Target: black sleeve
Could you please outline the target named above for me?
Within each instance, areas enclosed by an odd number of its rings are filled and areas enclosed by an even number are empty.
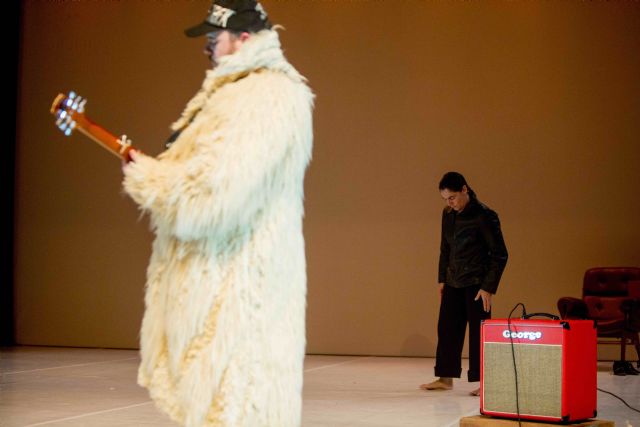
[[[482,289],[495,295],[499,282],[507,262],[508,254],[501,230],[499,219],[497,213],[490,211],[481,216],[481,222],[480,226],[483,237],[489,251],[489,259],[487,272],[481,285]]]
[[[449,261],[450,247],[445,237],[446,210],[443,210],[442,216],[441,231],[440,258],[439,256],[438,282],[439,283],[444,283],[446,280],[446,273],[448,266]]]

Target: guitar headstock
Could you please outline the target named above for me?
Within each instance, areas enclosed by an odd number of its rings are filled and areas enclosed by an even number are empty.
[[[67,95],[59,94],[54,100],[50,110],[56,117],[56,124],[63,133],[69,137],[76,126],[78,117],[83,115],[86,102],[86,100],[76,94],[76,93],[72,91]]]

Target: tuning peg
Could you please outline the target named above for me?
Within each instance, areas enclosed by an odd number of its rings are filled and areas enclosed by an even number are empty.
[[[73,108],[73,104],[76,97],[77,96],[75,92],[71,91],[65,101],[64,100],[64,105],[69,108]]]
[[[79,105],[80,104],[83,102],[83,98],[82,97],[78,97],[76,98],[75,98],[72,104],[71,108],[76,111],[78,111]]]
[[[67,115],[67,116],[59,118],[56,122],[56,124],[61,131],[67,136],[71,135],[72,132],[76,126],[76,122],[72,119],[72,117]]]

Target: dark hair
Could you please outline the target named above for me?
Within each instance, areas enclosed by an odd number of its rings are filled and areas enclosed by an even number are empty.
[[[470,187],[467,183],[463,175],[457,172],[452,171],[444,174],[442,178],[439,183],[439,190],[449,189],[448,190],[457,192],[462,191],[464,185],[466,186],[470,195],[475,198],[475,193]]]
[[[252,34],[252,32],[243,30],[230,29],[226,28],[228,29],[224,29],[224,30],[229,32],[232,37],[236,39],[240,38],[241,35],[246,32],[247,33]]]

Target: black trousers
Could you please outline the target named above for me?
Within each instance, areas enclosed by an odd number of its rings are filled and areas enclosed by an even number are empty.
[[[443,289],[438,322],[438,340],[435,370],[435,376],[444,377],[461,378],[461,358],[467,323],[469,324],[469,361],[468,382],[475,382],[480,380],[480,328],[481,320],[491,318],[490,312],[483,311],[482,299],[474,300],[480,288],[480,285],[461,288],[456,288],[445,285]]]

